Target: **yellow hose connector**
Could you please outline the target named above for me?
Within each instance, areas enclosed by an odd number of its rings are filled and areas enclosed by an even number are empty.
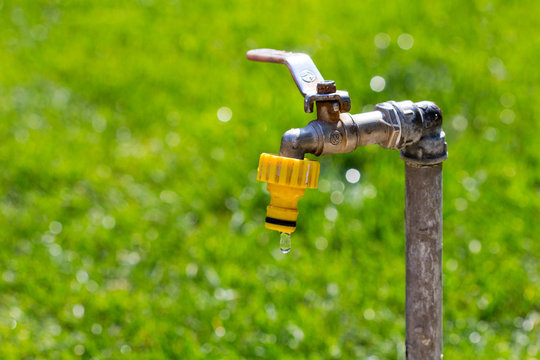
[[[298,213],[297,205],[298,201],[304,194],[306,188],[317,188],[320,166],[319,162],[306,159],[302,160],[263,153],[260,157],[257,180],[268,183],[267,188],[271,196],[270,204],[267,208],[267,216],[265,222],[265,227],[269,229],[287,233],[295,232]]]

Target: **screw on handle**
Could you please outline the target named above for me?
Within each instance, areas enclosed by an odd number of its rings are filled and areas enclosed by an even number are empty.
[[[266,62],[283,64],[287,65],[296,84],[299,90],[303,96],[309,95],[317,93],[317,84],[324,81],[324,79],[308,54],[301,53],[289,52],[271,49],[255,49],[247,52],[247,59],[255,61]]]

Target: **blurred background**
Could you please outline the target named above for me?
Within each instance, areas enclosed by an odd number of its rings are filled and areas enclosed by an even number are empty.
[[[278,234],[264,229],[267,187],[255,180],[259,154],[279,152],[280,137],[288,128],[304,126],[315,115],[303,113],[303,100],[285,66],[246,61],[246,50],[264,47],[309,53],[325,78],[335,80],[338,88],[350,91],[353,113],[372,110],[374,104],[388,100],[432,100],[442,108],[450,158],[444,163],[444,359],[537,359],[540,351],[539,122],[540,73],[536,68],[540,51],[538,2],[491,0],[362,2],[294,1],[280,2],[228,1],[0,1],[0,356],[4,359],[231,358],[334,359],[404,359],[404,165],[397,152],[369,145],[350,154],[322,157],[319,190],[308,190],[300,202],[300,213],[290,255],[280,254]]]

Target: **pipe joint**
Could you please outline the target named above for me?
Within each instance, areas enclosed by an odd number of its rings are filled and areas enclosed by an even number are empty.
[[[404,120],[402,127],[402,131],[404,140],[400,148],[400,157],[407,163],[414,166],[426,166],[435,165],[443,162],[448,157],[444,131],[442,129],[442,122],[443,118],[441,110],[435,103],[428,101],[403,104]]]
[[[433,102],[425,101],[414,103],[410,101],[403,101],[399,102],[389,101],[376,105],[375,110],[380,111],[388,124],[391,130],[386,143],[381,145],[388,148],[398,149],[403,160],[410,164],[420,166],[432,165],[440,163],[447,158],[447,148],[445,140],[445,135],[442,129],[442,113],[438,106]]]

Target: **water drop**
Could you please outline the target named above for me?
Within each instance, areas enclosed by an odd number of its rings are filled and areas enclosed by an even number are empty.
[[[283,254],[290,252],[291,248],[291,235],[288,233],[281,232],[280,235],[280,249]]]

